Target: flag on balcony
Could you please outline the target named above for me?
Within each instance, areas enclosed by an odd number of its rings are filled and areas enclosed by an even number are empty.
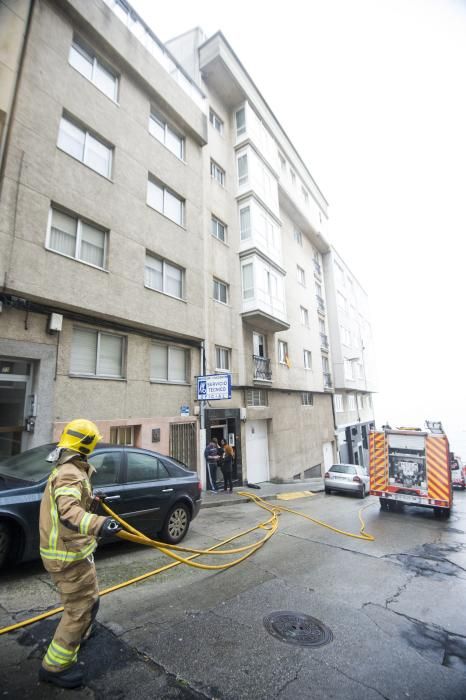
[[[291,368],[291,362],[289,357],[288,354],[285,354],[285,358],[284,359],[286,364],[288,368]]]

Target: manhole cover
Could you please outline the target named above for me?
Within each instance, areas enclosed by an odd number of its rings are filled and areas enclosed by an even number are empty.
[[[325,645],[333,640],[333,635],[330,629],[317,619],[301,613],[290,611],[278,611],[265,616],[263,621],[266,629],[271,635],[285,642],[292,644],[317,647]]]

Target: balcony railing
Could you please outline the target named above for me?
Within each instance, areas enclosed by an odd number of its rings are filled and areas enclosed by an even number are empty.
[[[325,389],[332,388],[332,381],[331,374],[329,373],[324,372],[323,374],[324,380],[324,387]]]
[[[325,304],[323,299],[320,295],[316,295],[317,303],[318,310],[323,313],[325,313]]]
[[[314,262],[314,269],[316,274],[320,277],[321,275],[321,267],[320,263],[316,260],[314,258],[313,264]]]
[[[271,381],[272,377],[272,374],[270,366],[270,359],[259,356],[253,355],[254,367],[254,379],[256,380]]]
[[[320,333],[321,343],[321,348],[327,350],[328,350],[329,346],[327,335],[323,333]]]

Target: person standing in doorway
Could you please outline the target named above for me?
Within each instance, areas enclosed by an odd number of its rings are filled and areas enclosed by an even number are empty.
[[[121,529],[119,523],[111,517],[97,515],[93,512],[99,503],[92,495],[90,478],[95,469],[86,460],[102,437],[95,424],[85,419],[75,419],[66,426],[55,449],[47,460],[54,463],[41,503],[39,521],[40,537],[40,554],[45,568],[50,574],[59,592],[64,609],[63,614],[42,662],[38,679],[63,688],[74,688],[82,685],[83,675],[77,663],[77,655],[81,644],[90,636],[99,605],[99,595],[93,553],[97,545],[97,538],[111,537]]]
[[[218,450],[218,444],[216,438],[213,438],[208,444],[205,449],[204,454],[206,460],[207,470],[207,488],[214,493],[217,493],[216,482],[216,475],[217,467],[220,457]]]
[[[222,440],[223,446],[223,462],[222,469],[224,481],[224,489],[225,493],[228,489],[231,494],[233,489],[232,482],[232,469],[233,465],[234,453],[233,447],[229,444]]]

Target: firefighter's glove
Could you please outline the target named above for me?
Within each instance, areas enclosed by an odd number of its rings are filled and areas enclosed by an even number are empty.
[[[113,517],[107,517],[104,522],[99,533],[99,537],[103,539],[111,538],[112,537],[122,530],[121,526]]]

